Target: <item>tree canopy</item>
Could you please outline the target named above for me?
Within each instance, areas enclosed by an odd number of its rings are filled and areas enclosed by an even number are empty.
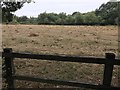
[[[43,24],[60,25],[113,25],[117,24],[117,21],[120,20],[120,2],[109,2],[102,4],[99,8],[94,11],[89,12],[85,13],[77,12],[79,11],[75,12],[74,11],[71,15],[69,14],[67,15],[66,13],[62,12],[58,14],[54,13],[48,13],[44,12],[39,14],[38,17],[32,17],[28,18],[27,16],[23,16],[19,17],[12,14],[12,12],[16,12],[15,11],[22,8],[25,2],[1,2],[2,8],[2,12],[3,10],[2,14],[3,22],[7,22],[14,21],[16,24],[16,22],[22,24]],[[13,17],[14,15],[14,19]]]
[[[22,7],[24,6],[22,5],[26,2],[0,2],[0,3],[2,7],[2,16],[3,22],[7,22],[8,20],[8,22],[12,21],[13,17],[12,11],[13,12],[14,12]]]
[[[2,9],[2,21],[5,22],[9,22],[13,20],[13,16],[12,12],[18,11],[17,10],[22,8],[24,3],[26,3],[26,2],[22,1],[20,2],[21,1],[11,2],[0,1],[0,5]],[[29,3],[33,0],[28,0],[27,3],[28,3]]]
[[[120,6],[120,2],[109,2],[105,4],[103,4],[98,8],[100,9],[96,9],[96,14],[97,16],[101,16],[104,20],[103,23],[108,24],[116,24],[116,21],[120,15],[120,8],[119,10]]]

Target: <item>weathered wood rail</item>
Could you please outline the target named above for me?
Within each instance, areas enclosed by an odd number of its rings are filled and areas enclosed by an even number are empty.
[[[76,87],[81,87],[94,89],[98,89],[113,90],[119,89],[120,90],[120,87],[115,87],[111,86],[112,76],[113,69],[114,65],[120,65],[120,61],[119,59],[115,59],[115,54],[111,53],[106,53],[105,56],[106,54],[105,58],[86,57],[74,56],[68,56],[52,55],[48,55],[36,54],[32,54],[18,53],[12,52],[12,49],[10,48],[5,48],[3,52],[2,53],[2,58],[4,59],[5,63],[5,74],[6,72],[5,78],[8,84],[8,89],[12,89],[13,90],[14,86],[14,80],[25,80],[38,82],[54,84],[63,85],[71,86]],[[13,62],[14,58],[26,58],[30,59],[47,60],[57,61],[70,62],[78,62],[85,63],[100,64],[104,64],[104,68],[103,81],[102,85],[97,85],[81,83],[73,81],[65,81],[55,80],[47,79],[43,79],[36,77],[25,76],[15,75],[14,72],[13,68],[14,68]]]

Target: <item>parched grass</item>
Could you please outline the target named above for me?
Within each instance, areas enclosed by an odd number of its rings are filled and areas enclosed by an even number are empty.
[[[60,54],[69,55],[88,56],[105,57],[105,53],[111,52],[116,54],[117,56],[118,50],[118,35],[117,26],[62,26],[42,25],[3,25],[3,48],[13,48],[13,51],[18,52],[24,52],[48,54]],[[81,82],[97,84],[101,84],[102,83],[103,71],[104,65],[91,64],[77,63],[70,63],[64,62],[66,63],[60,62],[42,61],[32,60],[20,59],[16,59],[14,63],[15,63],[16,74],[29,75],[34,76],[38,76],[44,78],[54,79],[65,80],[71,80]],[[16,87],[38,87],[36,88],[44,87],[65,87],[67,86],[62,86],[36,83],[28,82],[24,81],[26,82],[17,81]],[[112,85],[118,86],[118,67],[116,66],[114,70],[113,76],[113,80]]]
[[[78,63],[59,62],[53,61],[41,61],[29,59],[28,61],[28,59],[24,59],[20,60],[21,59],[15,59],[15,64],[16,74],[23,75],[38,77],[50,79],[65,80],[81,82],[93,84],[99,85],[97,84],[102,84],[102,77],[103,69],[103,65],[92,64]],[[24,84],[20,84],[21,87],[26,87],[27,83],[28,82],[24,82]],[[33,87],[34,85],[30,83],[29,83],[28,87],[32,85]],[[17,85],[19,88],[19,81],[17,81]],[[41,85],[39,82],[37,87],[40,87]],[[92,69],[95,68],[97,69]],[[41,86],[44,87],[46,86]],[[19,66],[18,64],[19,62]],[[58,84],[57,86],[59,86]]]
[[[33,25],[4,25],[3,28],[3,47],[9,47],[13,48],[14,51],[25,51],[29,50],[30,52],[37,53],[45,53],[45,52],[49,54],[63,54],[80,55],[99,56],[105,56],[103,55],[107,52],[112,52],[116,54],[117,55],[118,44],[117,43],[117,27],[113,26],[51,26],[39,25],[41,26]]]

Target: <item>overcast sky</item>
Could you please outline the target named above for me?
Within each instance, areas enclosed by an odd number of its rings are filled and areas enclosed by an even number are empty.
[[[109,1],[110,0],[34,0],[35,2],[36,3],[24,4],[24,5],[21,9],[15,12],[16,15],[18,16],[22,16],[24,15],[30,17],[30,16],[37,17],[38,15],[39,14],[45,12],[49,13],[52,12],[57,13],[64,12],[68,14],[71,14],[76,11],[83,12],[81,13],[92,11],[98,8],[99,8],[100,5]]]

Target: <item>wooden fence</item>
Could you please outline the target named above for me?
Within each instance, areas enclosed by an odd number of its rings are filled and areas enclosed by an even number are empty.
[[[5,48],[3,52],[2,53],[2,58],[4,59],[5,63],[5,72],[6,74],[4,78],[6,79],[8,85],[8,89],[12,89],[13,90],[14,86],[14,80],[23,80],[39,82],[46,83],[62,85],[64,85],[76,87],[81,87],[86,88],[97,89],[114,90],[118,89],[120,90],[120,87],[115,87],[111,86],[112,76],[113,69],[114,65],[120,65],[120,61],[119,59],[115,59],[115,54],[111,53],[106,53],[105,56],[106,54],[105,58],[86,57],[68,56],[52,55],[30,54],[18,53],[12,52],[12,49],[10,48]],[[32,59],[49,60],[55,61],[72,62],[78,62],[85,63],[100,64],[104,64],[104,70],[103,81],[102,85],[97,85],[81,83],[72,81],[62,81],[58,80],[44,79],[35,77],[25,76],[15,75],[14,73],[13,66],[14,68],[13,63],[13,59],[16,58],[25,58]]]

